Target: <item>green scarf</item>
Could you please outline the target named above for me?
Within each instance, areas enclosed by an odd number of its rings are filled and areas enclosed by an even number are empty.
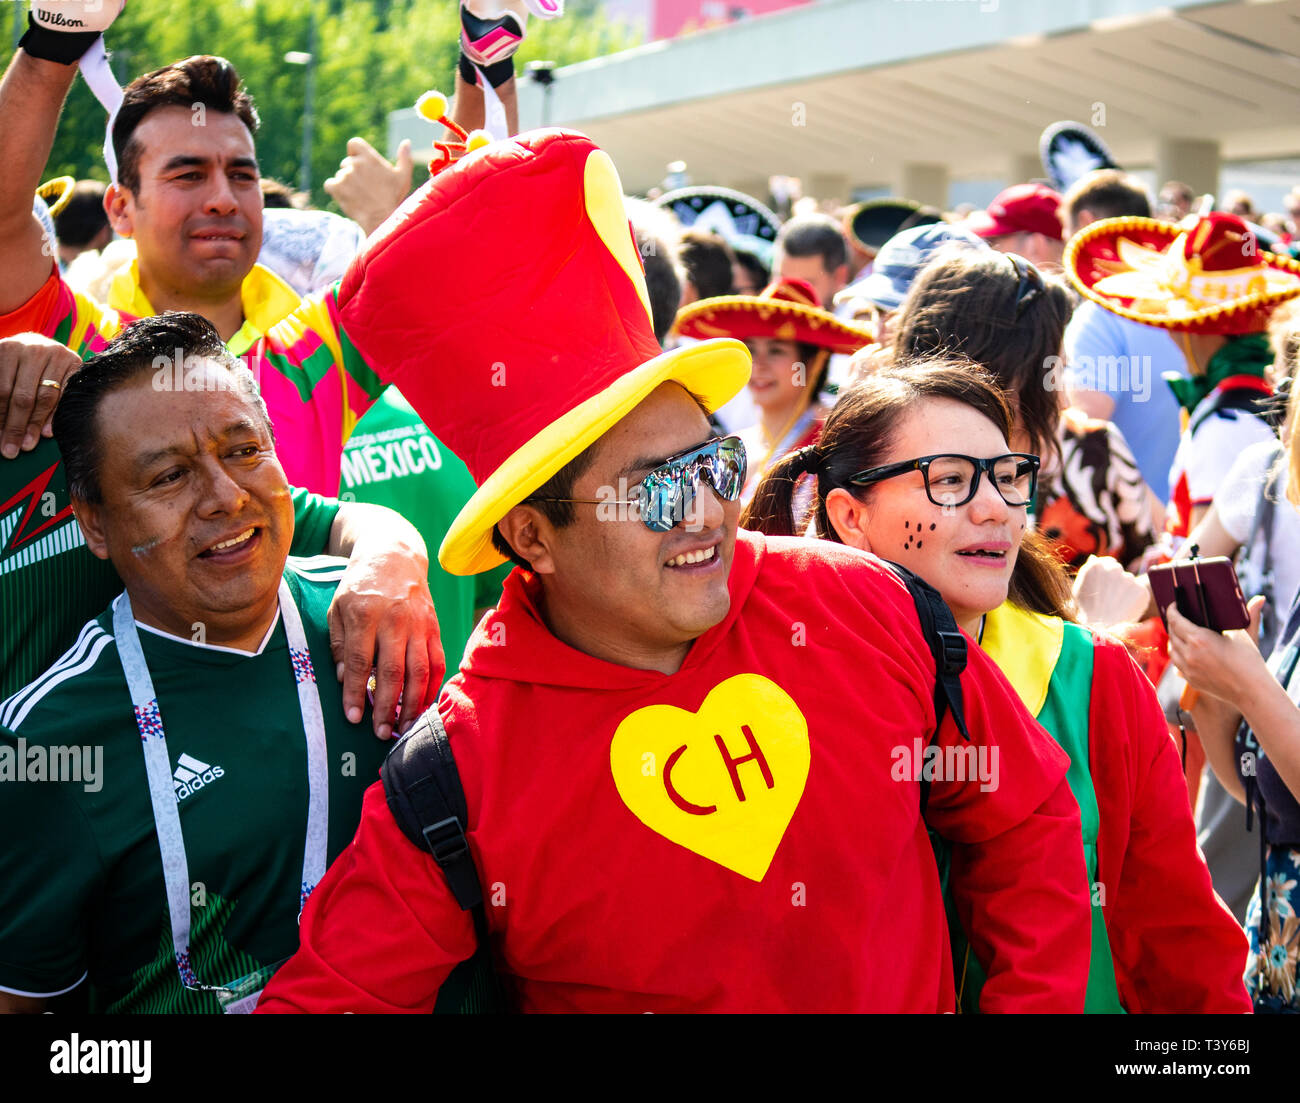
[[[1244,375],[1262,378],[1273,361],[1273,351],[1265,334],[1257,333],[1230,338],[1211,358],[1203,374],[1186,377],[1173,373],[1165,373],[1163,377],[1181,406],[1189,413],[1225,379],[1233,376]]]

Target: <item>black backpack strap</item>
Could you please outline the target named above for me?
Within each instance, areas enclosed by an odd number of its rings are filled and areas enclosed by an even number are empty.
[[[465,796],[448,737],[435,705],[424,713],[409,732],[396,743],[386,757],[380,771],[389,810],[405,836],[419,849],[429,852],[442,871],[449,888],[461,909],[471,912],[479,948],[473,958],[458,965],[440,992],[436,1011],[485,1012],[505,1010],[505,999],[491,961],[488,924],[480,879],[465,834],[468,818]]]
[[[468,818],[464,793],[446,732],[435,707],[428,709],[406,735],[397,742],[386,757],[380,771],[389,808],[401,830],[414,845],[430,853],[444,873],[447,883],[462,910],[482,909],[483,897],[477,871],[464,833]]]
[[[935,739],[947,711],[951,710],[956,725],[963,738],[969,741],[970,737],[965,719],[960,675],[966,668],[968,656],[966,640],[957,625],[950,609],[937,590],[908,569],[896,563],[886,562],[887,566],[903,581],[912,596],[922,631],[936,663],[934,698],[936,720]]]

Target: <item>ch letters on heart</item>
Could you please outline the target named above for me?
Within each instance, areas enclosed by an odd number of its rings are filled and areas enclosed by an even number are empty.
[[[791,696],[771,680],[749,672],[728,678],[710,691],[696,713],[667,704],[643,707],[620,722],[610,746],[611,771],[621,800],[644,825],[673,842],[759,883],[765,876],[804,791],[811,761],[807,721]]]

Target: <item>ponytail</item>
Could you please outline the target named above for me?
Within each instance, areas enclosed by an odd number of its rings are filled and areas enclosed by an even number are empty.
[[[821,465],[821,453],[815,445],[798,449],[786,455],[771,467],[761,481],[752,499],[743,512],[739,523],[742,528],[772,536],[786,536],[799,535],[796,526],[801,519],[794,517],[793,495],[798,481],[804,474],[816,474]]]

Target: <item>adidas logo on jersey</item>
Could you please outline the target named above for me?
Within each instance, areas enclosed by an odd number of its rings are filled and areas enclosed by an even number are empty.
[[[175,795],[178,802],[224,775],[224,769],[219,766],[211,766],[198,760],[187,754],[181,754],[173,776]]]

